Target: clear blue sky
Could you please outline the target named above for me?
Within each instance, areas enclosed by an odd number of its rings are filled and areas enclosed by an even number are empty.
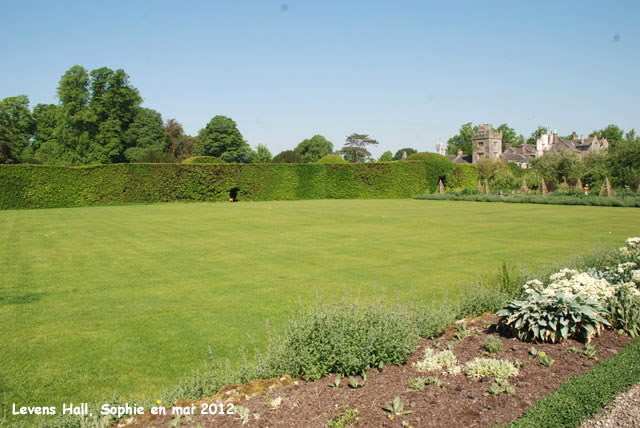
[[[624,129],[640,128],[639,102],[640,88],[640,1],[470,1],[466,2],[289,0],[168,1],[152,0],[58,1],[0,0],[0,98],[27,93],[32,103],[56,103],[56,88],[61,75],[76,63],[90,70],[103,66],[124,69],[144,99],[144,105],[162,113],[164,119],[175,118],[194,136],[215,114],[232,117],[251,146],[266,144],[274,155],[317,133],[325,136],[339,149],[350,132],[368,133],[380,142],[373,155],[405,147],[433,151],[439,137],[445,142],[464,122],[501,124],[505,122],[527,136],[540,124],[557,128],[560,134],[585,134],[614,122]]]

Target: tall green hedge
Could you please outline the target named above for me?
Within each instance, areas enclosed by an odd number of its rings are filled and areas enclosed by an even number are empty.
[[[446,180],[446,186],[447,190],[464,189],[475,189],[479,178],[478,175],[477,166],[469,164],[455,164],[453,168],[447,173]]]
[[[0,165],[0,209],[15,209],[68,207],[176,201],[227,201],[231,191],[235,189],[239,200],[276,200],[354,198],[368,199],[387,198],[409,198],[435,188],[440,171],[430,171],[430,162],[403,162],[399,163],[344,164],[212,164],[207,165],[163,164],[118,164],[74,168],[34,165]]]

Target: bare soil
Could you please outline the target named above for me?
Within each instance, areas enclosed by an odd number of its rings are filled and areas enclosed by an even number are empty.
[[[382,370],[372,370],[362,388],[356,389],[349,387],[349,380],[343,378],[340,388],[331,388],[335,375],[313,382],[301,382],[252,397],[242,403],[250,412],[249,422],[244,426],[275,427],[326,427],[329,420],[342,413],[345,405],[359,411],[357,427],[401,427],[404,421],[414,427],[486,427],[507,423],[519,417],[538,400],[551,393],[570,377],[584,373],[599,361],[581,355],[584,344],[571,339],[559,344],[533,344],[537,349],[544,352],[555,361],[550,367],[545,367],[529,354],[532,344],[500,336],[495,330],[497,316],[488,317],[468,321],[467,328],[473,330],[471,336],[457,343],[453,350],[461,366],[476,357],[487,357],[484,347],[487,336],[500,337],[503,350],[491,357],[513,361],[517,358],[523,364],[517,376],[509,378],[509,383],[515,387],[515,393],[490,396],[484,394],[494,382],[493,378],[469,379],[464,372],[454,375],[441,372],[420,373],[411,365],[423,357],[425,347],[433,347],[439,342],[438,350],[445,349],[454,338],[455,327],[450,328],[443,336],[435,340],[424,340],[408,362],[401,366],[387,366]],[[591,342],[597,349],[596,357],[600,360],[611,357],[633,340],[629,337],[612,331],[605,331]],[[180,424],[192,426],[198,423],[205,427],[243,426],[242,421],[233,415],[196,415],[181,419]],[[409,380],[413,378],[437,375],[442,382],[440,387],[429,385],[422,391],[407,392]],[[130,426],[166,426],[175,421],[171,415],[131,421]],[[410,414],[390,418],[390,413],[383,408],[399,396]],[[266,404],[276,397],[282,397],[282,402],[276,409]],[[579,348],[579,352],[568,352],[571,347]]]

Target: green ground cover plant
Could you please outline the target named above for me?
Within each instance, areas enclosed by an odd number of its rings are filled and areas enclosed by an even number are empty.
[[[523,417],[507,425],[510,428],[531,427],[541,428],[550,427],[577,427],[594,413],[599,411],[620,393],[626,390],[635,383],[640,382],[640,342],[636,340],[616,355],[601,362],[583,375],[572,378],[559,387],[556,391],[539,401],[531,408],[526,411]]]
[[[222,386],[274,374],[267,369],[278,366],[268,356],[266,320],[281,333],[288,317],[300,305],[312,308],[318,292],[328,297],[344,295],[346,283],[354,296],[382,296],[391,304],[424,300],[427,304],[409,303],[403,328],[424,337],[438,334],[451,320],[504,303],[501,282],[478,288],[478,271],[498,271],[503,260],[526,261],[531,266],[557,262],[598,242],[619,242],[629,235],[636,219],[631,211],[581,207],[513,206],[390,200],[386,201],[313,201],[222,204],[176,204],[0,212],[0,321],[4,327],[0,363],[5,369],[0,388],[15,402],[36,401],[55,404],[108,397],[116,390],[123,399],[164,399],[212,395]],[[526,216],[550,222],[543,232],[519,227]],[[212,346],[212,359],[201,369],[208,344]],[[261,350],[263,364],[255,363],[253,348]],[[459,282],[470,283],[465,299],[457,300],[464,287]],[[448,304],[428,312],[446,296]],[[499,224],[487,224],[485,218],[501,218]],[[176,378],[194,368],[176,386]],[[236,351],[243,347],[247,350],[245,359]],[[339,364],[361,367],[348,361]],[[461,254],[460,241],[467,243]],[[385,337],[383,331],[371,337]]]

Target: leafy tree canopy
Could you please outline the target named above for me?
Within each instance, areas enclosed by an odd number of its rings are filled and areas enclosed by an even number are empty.
[[[624,131],[614,124],[610,124],[605,128],[591,133],[590,137],[596,136],[600,139],[607,139],[612,149],[615,146],[620,142],[624,140]]]
[[[640,137],[636,136],[635,129],[628,132],[624,138],[616,142],[614,146],[610,149],[608,161],[608,168],[611,174],[614,185],[621,186],[628,186],[633,190],[637,190],[640,186]]]
[[[540,125],[531,133],[531,134],[527,141],[528,144],[536,144],[538,138],[539,138],[543,135],[541,134],[547,133],[547,127]]]
[[[341,150],[345,160],[349,162],[363,162],[367,160],[371,157],[371,153],[365,148],[368,145],[375,145],[380,144],[374,138],[370,138],[368,134],[359,134],[353,133],[346,138],[346,143]]]
[[[14,163],[15,161],[13,154],[11,141],[13,138],[8,129],[4,126],[0,124],[0,164],[5,164]]]
[[[133,122],[124,134],[125,152],[126,159],[130,162],[140,162],[146,160],[148,161],[160,159],[167,159],[160,154],[167,153],[168,139],[160,112],[146,108],[139,109]]]
[[[459,133],[448,140],[446,154],[457,154],[458,149],[462,149],[464,154],[472,154],[473,148],[473,141],[472,139],[474,131],[477,131],[478,127],[476,126],[472,126],[471,122],[463,124],[460,128]]]
[[[294,150],[300,157],[304,163],[316,162],[324,156],[333,152],[333,144],[321,135],[314,135],[312,138],[303,140]]]
[[[406,152],[407,156],[409,156],[413,154],[419,152],[415,149],[411,148],[405,148],[398,150],[393,157],[392,160],[401,160],[403,155],[403,152]]]
[[[272,159],[272,155],[268,148],[266,146],[262,144],[258,144],[255,151],[254,162],[259,163],[267,163],[271,161]]]
[[[388,162],[393,160],[393,155],[391,151],[385,151],[380,157],[378,161],[381,162]]]
[[[35,128],[35,124],[29,106],[29,99],[25,94],[13,97],[7,97],[0,101],[0,125],[6,128],[4,137],[13,147],[13,151],[18,156],[25,148],[29,146],[32,135]]]
[[[512,144],[510,145],[517,146],[523,144],[525,139],[523,135],[518,135],[514,129],[510,127],[505,123],[499,126],[495,131],[502,131],[503,135],[502,144],[502,149],[504,150],[507,144]]]
[[[280,153],[275,156],[271,161],[271,163],[302,163],[302,159],[295,151],[291,150],[287,150]]]
[[[199,132],[195,146],[192,154],[198,156],[214,156],[220,158],[223,162],[230,163],[246,163],[250,162],[252,155],[251,149],[238,129],[235,121],[227,117],[218,115],[211,119],[209,123]]]

